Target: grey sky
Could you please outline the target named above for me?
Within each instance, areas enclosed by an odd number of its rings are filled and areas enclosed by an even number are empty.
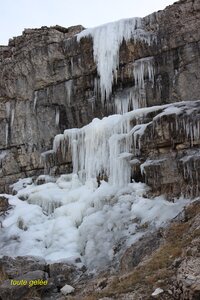
[[[7,45],[8,39],[21,34],[24,28],[37,28],[45,25],[50,26],[57,24],[66,27],[80,24],[86,27],[93,27],[104,23],[130,17],[142,17],[158,10],[163,9],[168,5],[173,4],[176,0],[5,0],[7,1],[1,0],[0,11],[0,26],[1,30],[0,37],[0,45]]]

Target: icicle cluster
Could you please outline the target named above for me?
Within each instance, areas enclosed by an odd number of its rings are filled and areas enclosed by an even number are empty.
[[[56,153],[62,153],[63,158],[70,152],[72,156],[73,172],[80,175],[79,176],[83,182],[92,178],[103,177],[107,177],[112,185],[116,185],[123,186],[130,182],[131,167],[129,162],[130,162],[132,155],[130,152],[135,153],[137,147],[131,139],[136,140],[138,135],[142,135],[145,129],[148,124],[135,125],[133,129],[131,127],[131,122],[133,119],[137,122],[142,116],[149,112],[155,111],[161,108],[165,108],[165,106],[159,106],[155,107],[139,109],[122,115],[115,115],[103,118],[102,121],[96,118],[88,125],[80,129],[68,129],[62,134],[57,135],[54,139],[53,150]],[[135,145],[135,150],[130,148]]]
[[[195,154],[184,156],[180,161],[183,167],[183,175],[185,180],[187,184],[186,190],[185,192],[185,196],[190,197],[196,197],[199,195],[200,187],[199,183],[200,181],[199,171],[200,165],[200,153],[195,153]]]
[[[113,79],[117,80],[117,70],[119,63],[119,50],[123,40],[127,41],[132,39],[136,42],[141,41],[145,42],[149,44],[156,38],[152,33],[145,31],[143,22],[141,18],[131,18],[129,19],[123,19],[116,22],[109,23],[95,28],[87,29],[83,31],[77,35],[77,40],[80,41],[84,37],[91,36],[93,39],[93,49],[94,59],[97,65],[97,70],[100,77],[100,90],[102,102],[104,105],[105,100],[108,100],[112,90]]]
[[[147,106],[146,99],[145,79],[152,83],[152,89],[154,85],[154,72],[155,74],[154,65],[154,58],[152,57],[148,57],[142,59],[136,60],[133,64],[133,73],[135,84],[128,92],[125,96],[116,96],[114,101],[115,111],[116,113],[123,114],[131,110],[140,108],[145,107]]]
[[[100,176],[104,176],[109,177],[109,182],[122,186],[130,182],[130,170],[128,161],[131,156],[128,152],[129,150],[129,143],[127,138],[127,134],[129,131],[129,123],[126,119],[119,115],[115,115],[102,119],[104,120],[95,119],[88,125],[80,129],[73,129],[65,130],[64,135],[59,135],[54,138],[54,151],[56,152],[58,148],[62,148],[61,152],[65,153],[64,145],[67,145],[71,151],[72,155],[73,171],[75,173],[79,173],[80,177],[83,181]]]
[[[185,106],[177,105],[177,107],[172,105],[167,108],[161,113],[157,115],[154,119],[154,127],[156,127],[158,121],[162,126],[162,122],[165,121],[162,117],[164,116],[171,115],[171,122],[169,122],[170,130],[171,136],[172,134],[172,139],[176,139],[178,138],[185,142],[188,141],[191,145],[192,146],[196,144],[199,144],[200,136],[200,121],[198,111],[197,111],[195,106],[193,106],[193,102],[192,101],[187,103],[187,110],[185,113]]]

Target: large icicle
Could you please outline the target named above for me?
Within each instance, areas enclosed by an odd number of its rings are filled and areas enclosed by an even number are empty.
[[[80,41],[84,37],[91,36],[93,39],[93,45],[94,59],[97,64],[97,70],[100,77],[100,89],[102,102],[108,99],[112,91],[113,80],[117,78],[117,68],[119,64],[119,49],[121,44],[123,40],[127,41],[131,39],[135,41],[143,41],[149,44],[154,40],[155,36],[151,33],[144,30],[143,22],[141,18],[132,18],[128,19],[123,19],[116,22],[109,23],[95,28],[87,29],[83,31],[77,35],[77,40]]]

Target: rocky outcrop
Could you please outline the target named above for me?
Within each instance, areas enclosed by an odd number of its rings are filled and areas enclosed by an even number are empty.
[[[9,206],[8,199],[6,197],[2,196],[0,198],[0,216],[6,213],[7,210]]]
[[[145,181],[151,188],[151,192],[155,195],[165,194],[171,200],[180,196],[180,195],[192,198],[198,196],[200,192],[199,187],[199,153],[200,139],[199,130],[200,128],[199,101],[191,102],[188,107],[183,102],[182,107],[183,109],[181,113],[177,115],[175,111],[170,111],[170,106],[165,112],[152,116],[149,114],[146,119],[146,124],[140,127],[145,129],[140,134],[140,129],[135,131],[134,136],[136,150],[135,152],[137,160],[136,163],[136,167],[140,166],[140,170],[136,173],[133,165],[133,178],[136,180],[142,176]]]
[[[26,256],[27,257],[19,257],[13,258],[5,256],[0,259],[0,273],[1,277],[0,282],[0,296],[2,300],[13,299],[17,300],[38,297],[38,299],[49,299],[50,297],[59,298],[59,290],[67,284],[72,283],[81,275],[83,270],[78,269],[75,267],[66,263],[57,263],[48,265],[44,260],[39,258]]]
[[[117,99],[127,99],[127,97],[135,97],[134,90],[137,81],[132,73],[143,64],[145,69],[144,74],[144,87],[140,104],[149,106],[157,104],[186,100],[195,100],[199,98],[200,91],[199,80],[200,75],[199,46],[200,37],[199,30],[199,12],[200,6],[198,0],[185,0],[178,2],[164,10],[146,17],[142,21],[146,32],[153,34],[156,38],[151,45],[141,41],[136,42],[132,40],[122,42],[119,51],[119,65],[117,69],[117,81],[113,81],[112,92],[109,96],[107,108],[101,101],[102,96],[98,91],[98,84],[99,76],[93,56],[93,40],[89,37],[82,38],[78,43],[75,35],[83,30],[82,25],[66,29],[59,26],[37,29],[26,29],[21,36],[10,40],[8,46],[0,46],[0,70],[1,76],[0,87],[0,191],[8,191],[8,186],[19,178],[36,176],[42,173],[44,165],[40,158],[41,153],[51,148],[53,137],[67,128],[80,127],[88,123],[95,117],[101,117],[115,111]],[[66,165],[66,161],[60,161],[58,169],[54,169],[54,173],[59,173],[70,168],[70,163]],[[154,76],[147,73],[150,61]]]

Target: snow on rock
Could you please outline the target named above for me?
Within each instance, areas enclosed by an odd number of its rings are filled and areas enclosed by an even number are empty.
[[[7,156],[8,152],[9,151],[2,150],[4,151],[0,151],[0,165],[1,163],[6,156]]]
[[[140,166],[141,174],[144,175],[145,175],[145,167],[152,165],[157,165],[158,163],[158,165],[162,162],[166,161],[166,159],[160,159],[158,160],[147,160],[142,164]]]
[[[93,40],[93,51],[94,59],[97,64],[97,70],[100,77],[100,89],[102,102],[104,105],[104,101],[109,99],[109,97],[112,91],[112,85],[114,80],[117,80],[117,70],[119,63],[119,49],[121,44],[123,40],[127,41],[131,39],[135,41],[142,41],[151,44],[151,42],[155,40],[155,36],[151,32],[145,31],[145,27],[141,18],[132,18],[128,19],[123,19],[116,22],[112,22],[98,27],[86,29],[77,35],[77,40],[80,41],[83,37],[91,36]]]
[[[10,186],[11,187],[13,192],[17,192],[22,189],[33,183],[33,181],[31,177],[28,178],[20,179],[15,183]]]
[[[153,297],[155,297],[159,295],[164,292],[164,290],[160,288],[157,288],[152,294]]]
[[[71,293],[74,292],[75,289],[71,286],[69,285],[65,285],[65,286],[60,289],[62,290],[60,290],[63,295],[66,295]]]

